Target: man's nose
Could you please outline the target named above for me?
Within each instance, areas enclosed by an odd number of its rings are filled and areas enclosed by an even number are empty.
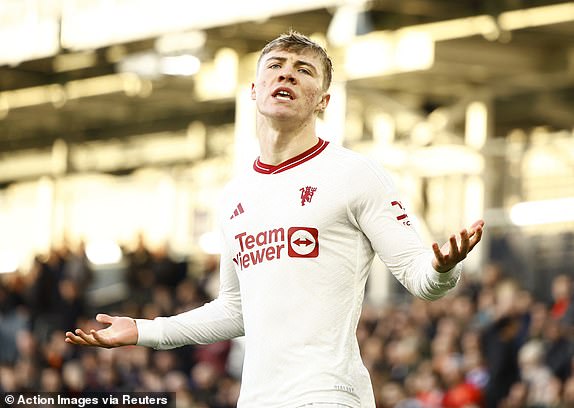
[[[296,78],[295,78],[290,70],[285,70],[280,74],[279,79],[281,82],[286,81],[294,84],[295,82],[296,84]]]

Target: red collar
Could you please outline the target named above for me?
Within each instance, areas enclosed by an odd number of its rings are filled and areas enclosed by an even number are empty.
[[[276,174],[297,166],[313,158],[321,153],[327,146],[329,142],[319,138],[317,144],[300,154],[277,165],[269,165],[261,162],[259,157],[254,161],[253,167],[256,172],[264,174]]]

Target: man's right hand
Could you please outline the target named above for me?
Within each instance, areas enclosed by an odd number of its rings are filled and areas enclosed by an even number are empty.
[[[88,346],[95,346],[99,347],[110,348],[128,345],[136,345],[138,338],[138,333],[136,324],[134,319],[128,317],[114,316],[110,316],[106,314],[98,314],[95,319],[100,323],[108,325],[107,327],[98,330],[92,329],[88,334],[79,328],[72,332],[66,332],[66,336],[65,340],[67,343]]]

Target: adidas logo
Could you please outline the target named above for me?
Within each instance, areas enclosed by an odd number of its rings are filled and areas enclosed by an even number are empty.
[[[230,218],[231,219],[232,219],[236,217],[244,212],[244,210],[241,203],[238,203],[236,208]]]

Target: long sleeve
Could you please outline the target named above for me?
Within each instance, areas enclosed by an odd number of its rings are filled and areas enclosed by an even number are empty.
[[[153,320],[135,319],[138,331],[138,345],[146,346],[158,349],[168,349],[191,344],[206,344],[241,336],[244,334],[241,300],[238,279],[230,257],[222,253],[220,267],[220,288],[218,298],[198,308],[171,317],[159,317]]]
[[[413,295],[429,300],[437,299],[445,295],[458,282],[462,269],[461,263],[451,270],[444,273],[437,272],[432,266],[433,253],[431,248],[423,243],[399,197],[392,181],[386,173],[366,160],[363,170],[360,174],[360,180],[350,181],[359,190],[351,197],[350,209],[359,227],[367,237],[375,251],[391,272]]]

